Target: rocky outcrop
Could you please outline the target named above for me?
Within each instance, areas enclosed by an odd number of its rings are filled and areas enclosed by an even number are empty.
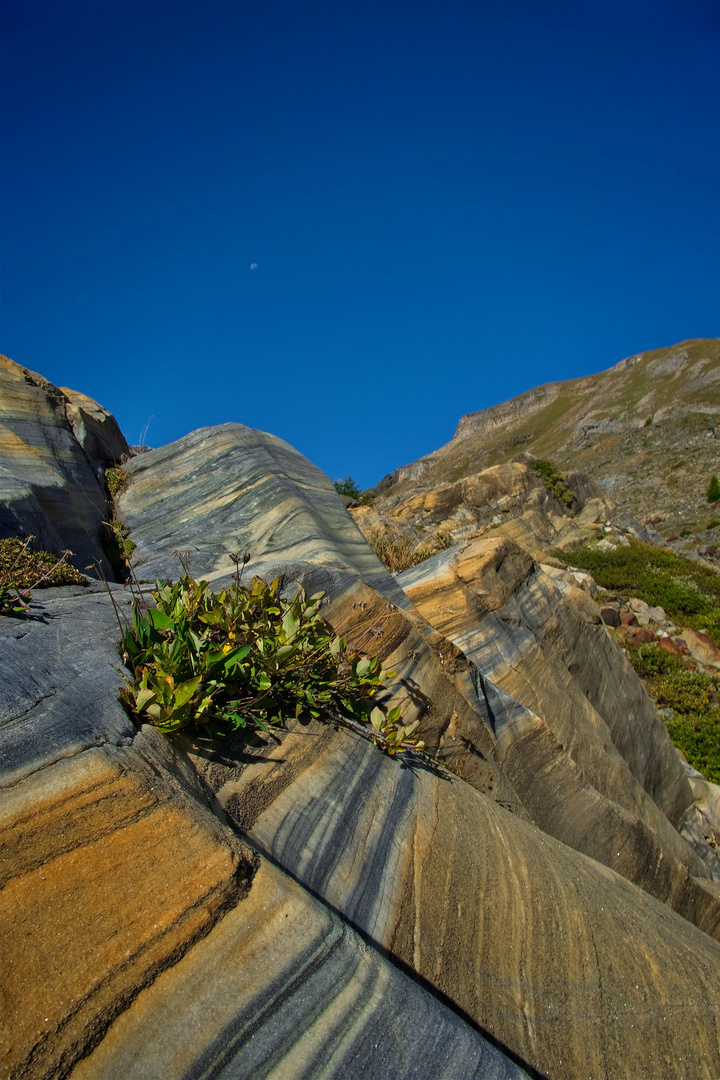
[[[677,550],[696,553],[714,545],[713,533],[706,528],[715,515],[705,498],[711,475],[718,472],[717,436],[720,429],[720,339],[699,339],[633,356],[598,374],[538,387],[506,402],[461,417],[453,440],[434,452],[384,478],[375,491],[384,500],[401,494],[405,497],[477,474],[492,466],[510,462],[521,453],[554,460],[563,472],[581,471],[591,477],[621,510],[645,522],[652,522]]]
[[[394,675],[385,703],[401,705],[406,723],[416,718],[435,765],[419,758],[391,759],[354,733],[327,725],[292,723],[281,743],[210,745],[135,729],[118,703],[120,622],[130,613],[128,588],[64,588],[34,600],[23,620],[0,619],[0,826],[5,833],[2,990],[11,1022],[0,1048],[7,1078],[187,1080],[210,1075],[235,1080],[327,1077],[512,1078],[533,1073],[562,1080],[712,1078],[720,1074],[720,942],[712,871],[674,829],[693,802],[686,775],[585,593],[539,570],[525,550],[498,536],[439,554],[410,577],[393,579],[372,553],[327,478],[280,439],[233,424],[201,431],[129,461],[130,483],[116,507],[135,544],[138,578],[178,577],[178,550],[195,576],[226,585],[234,568],[230,553],[252,555],[248,572],[327,591],[326,618],[343,633],[364,636]]]
[[[442,553],[399,576],[400,583],[421,613],[460,648],[477,669],[478,690],[494,732],[502,767],[532,819],[546,832],[621,873],[703,926],[707,931],[720,936],[719,863],[709,847],[703,861],[675,831],[693,805],[692,791],[666,732],[642,686],[626,660],[608,636],[594,604],[584,591],[542,572],[523,551],[504,538],[491,538]]]
[[[567,473],[566,482],[574,496],[572,509],[560,502],[524,459],[488,468],[453,483],[444,483],[410,493],[399,489],[377,496],[372,506],[351,507],[352,516],[365,536],[372,541],[374,534],[389,531],[410,541],[416,550],[432,551],[493,534],[499,534],[514,540],[538,561],[553,563],[552,548],[571,550],[604,528],[649,540],[647,532],[629,515],[618,515],[616,505],[583,473]]]
[[[3,536],[35,537],[39,547],[59,554],[64,548],[73,551],[75,565],[81,570],[89,564],[100,563],[106,575],[113,576],[101,542],[103,523],[110,517],[103,475],[104,469],[117,462],[129,449],[113,417],[85,395],[59,389],[40,376],[0,355],[0,530]]]
[[[46,1077],[77,1076],[136,1076],[151,1080],[207,1075],[254,1078],[259,1076],[316,1077],[321,1062],[327,1076],[354,1076],[356,1067],[379,1080],[413,1069],[420,1077],[459,1076],[512,1080],[525,1074],[462,1020],[363,943],[345,922],[258,856],[210,810],[211,792],[198,778],[190,756],[148,727],[138,734],[118,703],[118,628],[108,595],[91,586],[89,590],[61,589],[32,603],[29,620],[0,619],[0,748],[0,826],[4,855],[0,888],[3,964],[0,976],[5,1034],[0,1045],[3,1077]],[[126,590],[112,590],[122,611]],[[456,1048],[457,1059],[446,1060],[447,1044]]]

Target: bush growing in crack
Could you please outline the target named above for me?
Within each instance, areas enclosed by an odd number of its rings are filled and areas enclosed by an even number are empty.
[[[186,571],[176,583],[158,581],[151,594],[156,606],[148,608],[137,594],[132,625],[123,630],[121,657],[132,673],[120,691],[121,701],[136,723],[148,723],[167,734],[184,731],[191,735],[219,738],[261,730],[274,738],[288,719],[312,717],[350,727],[391,755],[408,750],[423,753],[424,743],[414,737],[418,724],[402,725],[399,706],[386,713],[373,702],[374,695],[394,673],[383,671],[379,658],[365,655],[361,649],[372,627],[351,645],[328,625],[320,614],[324,593],[308,596],[301,584],[290,601],[282,598],[277,577],[270,585],[256,576],[248,587],[241,584],[240,558],[233,556],[237,569],[233,585],[214,594],[207,581],[195,581]]]

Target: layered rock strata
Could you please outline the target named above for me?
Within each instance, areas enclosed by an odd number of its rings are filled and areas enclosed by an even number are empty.
[[[210,746],[134,728],[117,701],[119,623],[130,610],[128,589],[64,589],[34,601],[25,619],[0,619],[0,822],[5,831],[3,992],[10,1018],[1,1049],[8,1078],[228,1078],[448,1077],[515,1078],[527,1073],[571,1080],[710,1080],[720,1074],[720,948],[711,871],[675,830],[693,798],[662,727],[655,724],[586,596],[538,571],[527,554],[511,544],[445,552],[401,588],[370,551],[326,477],[280,440],[235,424],[201,431],[129,462],[130,483],[117,506],[136,546],[138,577],[178,577],[177,549],[195,576],[226,585],[234,568],[230,554],[252,554],[249,571],[327,590],[327,618],[345,634],[362,636],[396,673],[385,702],[402,704],[405,722],[418,718],[429,750],[451,767],[385,757],[371,742],[333,726],[293,724],[281,744]]]
[[[584,591],[548,576],[513,542],[496,537],[448,550],[400,575],[399,581],[422,614],[457,645],[473,664],[487,722],[493,728],[503,769],[533,820],[545,831],[625,875],[712,933],[720,935],[720,866],[713,850],[706,845],[704,861],[679,835],[676,828],[694,808],[693,797],[683,769],[666,732],[639,680],[604,628],[596,606]]]
[[[130,451],[113,417],[90,398],[66,389],[59,389],[42,377],[0,355],[0,531],[2,536],[35,537],[39,547],[59,554],[64,549],[72,550],[77,568],[99,562],[107,576],[113,576],[101,542],[103,524],[110,516],[103,472]]]
[[[353,1076],[359,1071],[376,1080],[413,1074],[424,1078],[474,1076],[481,1080],[519,1080],[525,1073],[464,1021],[365,945],[345,922],[262,859],[211,811],[211,794],[187,754],[149,727],[138,734],[117,700],[118,627],[109,597],[92,591],[64,588],[33,602],[29,620],[0,619],[0,746],[4,752],[0,774],[0,841],[4,849],[0,885],[3,1020],[0,1053],[4,1078],[133,1077],[155,1080],[212,1075],[226,1078]],[[126,592],[116,586],[115,598],[122,611]]]

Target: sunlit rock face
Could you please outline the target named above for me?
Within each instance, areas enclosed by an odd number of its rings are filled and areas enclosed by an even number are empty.
[[[720,868],[709,845],[703,861],[675,829],[694,806],[692,792],[677,754],[647,695],[623,654],[609,637],[595,605],[586,592],[550,577],[520,548],[504,537],[492,537],[446,551],[402,574],[398,579],[420,612],[459,647],[475,667],[478,690],[487,722],[493,729],[503,770],[534,821],[546,832],[621,873],[716,935],[720,932],[720,909],[716,895]]]
[[[58,553],[67,548],[73,552],[75,565],[79,568],[98,561],[107,575],[111,573],[101,542],[103,523],[109,516],[103,471],[128,452],[128,446],[113,417],[89,397],[61,388],[0,355],[0,528],[3,536],[35,537],[39,547]]]
[[[212,792],[186,750],[147,728],[138,733],[118,703],[118,628],[112,602],[99,586],[48,591],[32,603],[30,620],[0,619],[0,830],[3,854],[0,900],[4,963],[0,975],[6,1035],[0,1045],[3,1077],[50,1076],[168,1078],[212,1075],[232,1077],[327,1075],[384,1077],[408,1075],[519,1080],[525,1073],[464,1021],[361,940],[348,923],[256,854],[212,807]],[[112,594],[122,614],[128,591],[115,585]]]
[[[227,585],[234,566],[229,554],[252,555],[246,571],[326,590],[328,620],[346,635],[363,635],[394,675],[385,700],[420,722],[422,736],[440,764],[385,757],[370,741],[329,725],[292,723],[281,744],[211,746],[134,727],[118,703],[120,627],[131,611],[129,588],[65,588],[37,595],[24,619],[0,619],[0,826],[4,839],[1,991],[10,1022],[0,1045],[3,1077],[115,1080],[390,1078],[509,1080],[535,1074],[570,1080],[715,1078],[720,1074],[720,950],[711,866],[694,855],[675,829],[693,799],[663,732],[654,727],[639,685],[611,650],[589,597],[540,572],[527,553],[505,539],[484,548],[452,549],[397,581],[376,560],[327,478],[282,440],[236,425],[204,430],[127,463],[132,481],[117,506],[135,544],[137,577],[178,577],[180,550],[194,575]]]

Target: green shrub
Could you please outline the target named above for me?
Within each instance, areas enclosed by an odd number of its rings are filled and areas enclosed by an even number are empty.
[[[334,481],[335,490],[341,495],[347,496],[354,499],[358,499],[361,493],[352,477],[348,476],[345,480],[338,479]]]
[[[59,557],[43,550],[37,551],[29,547],[34,537],[29,537],[24,541],[12,538],[0,540],[0,615],[13,616],[23,614],[32,596],[31,589],[74,584],[87,585],[87,579],[67,561],[73,552],[66,551]]]
[[[629,658],[635,670],[643,680],[649,693],[659,705],[672,710],[672,715],[664,721],[674,745],[681,749],[692,766],[713,782],[720,782],[720,711],[714,707],[714,697],[718,688],[718,678],[696,671],[692,660],[667,653],[656,644],[647,644],[636,648],[631,646],[628,651]]]
[[[110,520],[106,522],[100,538],[104,553],[116,573],[121,577],[127,576],[129,564],[136,545],[129,537],[129,531],[127,527],[117,515],[115,501],[128,487],[131,477],[120,465],[108,468],[105,472],[105,476],[109,499]]]
[[[688,717],[675,716],[666,722],[666,727],[674,745],[682,750],[690,764],[709,780],[715,784],[720,784],[720,710],[714,709],[699,715]]]
[[[557,550],[552,553],[560,560],[589,571],[601,587],[630,596],[637,596],[653,606],[662,606],[670,619],[695,629],[706,629],[716,640],[720,635],[720,576],[714,571],[673,552],[669,549],[632,541],[629,546],[606,552],[589,543],[568,552]]]
[[[633,668],[642,679],[653,679],[673,673],[679,670],[685,670],[686,665],[680,657],[669,653],[662,649],[656,644],[644,644],[639,647],[630,649],[628,655]]]
[[[136,546],[135,542],[130,539],[129,531],[125,523],[113,516],[111,521],[103,523],[104,527],[100,537],[103,550],[114,570],[122,575],[127,573],[128,566]]]
[[[105,476],[108,493],[113,501],[126,490],[130,482],[131,477],[120,465],[109,468],[105,470]]]
[[[712,475],[710,483],[706,495],[707,501],[711,503],[717,502],[720,498],[720,481],[717,475]]]
[[[542,479],[547,489],[564,505],[571,508],[577,500],[575,493],[568,487],[560,471],[555,464],[546,459],[534,459],[529,462],[529,468]]]
[[[371,491],[361,492],[358,488],[353,478],[349,476],[344,480],[334,480],[334,486],[337,492],[341,495],[349,497],[363,505],[371,506],[374,501],[374,497]]]
[[[425,744],[413,738],[418,724],[401,725],[399,707],[386,714],[372,700],[391,673],[383,673],[380,660],[366,656],[333,631],[320,615],[323,593],[307,597],[302,585],[290,601],[280,597],[278,578],[269,585],[255,577],[248,588],[238,583],[215,594],[206,581],[196,581],[185,572],[177,583],[158,582],[152,594],[157,606],[147,609],[136,603],[132,626],[125,631],[122,642],[122,658],[132,674],[120,692],[122,702],[137,724],[147,723],[168,734],[180,731],[215,738],[261,730],[270,734],[292,717],[315,717],[357,726],[369,723],[372,740],[391,755],[407,749],[422,751]]]
[[[713,682],[710,677],[699,672],[690,670],[685,667],[680,667],[668,673],[658,689],[656,700],[659,705],[671,707],[676,713],[687,714],[706,711],[710,706]]]

